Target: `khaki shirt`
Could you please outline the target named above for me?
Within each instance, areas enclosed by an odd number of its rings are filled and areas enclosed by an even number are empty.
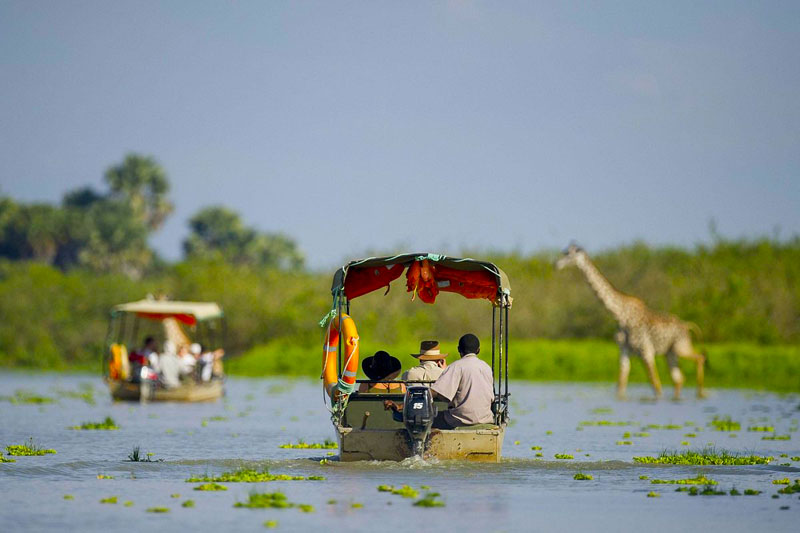
[[[438,366],[435,361],[423,361],[418,365],[411,368],[403,374],[402,379],[406,381],[410,380],[431,381],[436,381],[440,376],[444,370]]]
[[[474,354],[467,354],[461,359],[450,364],[430,388],[449,401],[449,408],[443,415],[446,422],[452,426],[459,426],[490,423],[494,421],[491,405],[494,399],[493,380],[491,368]]]

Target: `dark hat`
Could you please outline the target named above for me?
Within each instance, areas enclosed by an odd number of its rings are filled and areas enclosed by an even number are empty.
[[[388,376],[400,370],[402,366],[400,360],[392,356],[387,351],[376,351],[375,355],[365,358],[362,362],[362,370],[369,379],[376,380],[383,380]]]

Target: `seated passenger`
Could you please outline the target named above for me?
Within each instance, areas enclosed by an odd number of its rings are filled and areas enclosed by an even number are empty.
[[[191,352],[189,346],[184,344],[179,348],[178,355],[180,362],[180,373],[182,378],[186,379],[194,374],[197,362],[194,355]],[[199,344],[197,344],[198,352],[199,354]],[[192,346],[196,346],[195,342]]]
[[[135,350],[129,353],[128,357],[129,361],[132,365],[138,365],[138,367],[147,366],[149,365],[149,355],[155,352],[156,344],[154,337],[148,335],[141,350]]]
[[[194,343],[191,349],[192,353],[196,352],[196,356],[201,368],[200,373],[202,381],[209,382],[213,376],[222,377],[222,365],[221,360],[225,353],[223,349],[218,349],[212,352],[206,352],[201,345]]]
[[[448,353],[440,353],[440,346],[438,340],[421,341],[419,353],[410,354],[414,357],[420,360],[420,364],[411,368],[404,373],[402,377],[403,381],[436,381],[447,366],[446,359]]]
[[[164,351],[159,358],[160,378],[163,385],[168,388],[173,388],[179,386],[180,382],[179,378],[180,374],[181,362],[175,350],[175,345],[172,341],[168,340],[164,344]]]
[[[387,352],[382,350],[376,352],[374,355],[366,358],[362,361],[362,370],[370,380],[379,381],[387,381],[395,379],[399,374],[401,370],[401,362]],[[405,386],[401,383],[361,383],[357,392],[364,393],[405,393]]]

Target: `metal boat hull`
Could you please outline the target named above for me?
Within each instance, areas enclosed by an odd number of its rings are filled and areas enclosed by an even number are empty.
[[[505,425],[476,429],[463,428],[455,430],[444,430],[432,429],[426,445],[424,458],[450,459],[486,462],[500,462]],[[336,425],[341,461],[380,460],[400,461],[413,455],[412,445],[405,429],[359,429]]]

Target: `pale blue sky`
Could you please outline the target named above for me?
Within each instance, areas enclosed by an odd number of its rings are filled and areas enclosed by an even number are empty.
[[[0,1],[0,192],[22,200],[57,201],[67,189],[89,183],[100,185],[104,170],[131,150],[155,156],[169,172],[177,211],[151,242],[166,258],[179,257],[188,217],[202,206],[221,203],[239,211],[248,224],[295,237],[314,267],[327,268],[372,249],[434,249],[452,253],[464,247],[528,251],[564,245],[573,238],[591,250],[639,239],[688,246],[708,239],[708,222],[713,217],[725,236],[800,233],[800,2],[290,2]]]

